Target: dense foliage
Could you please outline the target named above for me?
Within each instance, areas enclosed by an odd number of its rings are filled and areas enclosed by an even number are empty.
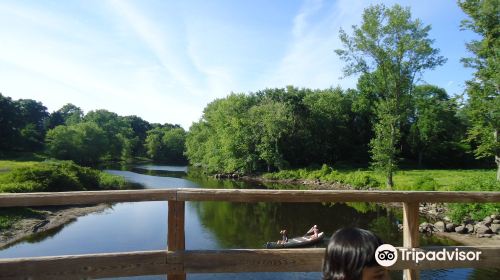
[[[48,162],[41,162],[28,165],[29,166],[16,167],[8,172],[0,173],[0,192],[41,192],[64,191],[78,191],[89,190],[114,189],[128,187],[124,178],[86,167],[79,166],[70,161],[50,161]]]
[[[471,18],[462,22],[462,27],[473,31],[480,36],[480,40],[474,40],[467,44],[467,48],[474,56],[462,59],[465,66],[475,69],[474,78],[467,82],[467,92],[469,97],[469,101],[467,107],[467,112],[471,121],[471,125],[468,130],[468,141],[476,145],[474,152],[477,158],[494,158],[497,165],[497,180],[500,181],[500,68],[500,0],[465,0],[459,2],[460,7]]]
[[[139,157],[147,157],[154,160],[169,162],[183,162],[187,160],[183,156],[186,133],[179,125],[163,124],[152,124],[136,116],[120,116],[115,113],[104,110],[91,111],[86,114],[78,107],[72,104],[66,104],[60,109],[49,114],[46,107],[39,102],[27,99],[13,100],[0,94],[0,155],[15,152],[46,152],[49,157],[65,160],[72,160],[81,164],[93,164],[103,160],[129,160]],[[152,147],[151,141],[147,141],[148,136],[163,131],[160,148]]]
[[[358,90],[344,90],[337,88],[322,90],[301,89],[290,87],[279,89],[268,89],[248,94],[232,94],[225,98],[215,100],[206,107],[200,121],[193,124],[186,139],[186,153],[192,164],[199,164],[211,172],[236,172],[245,173],[329,164],[347,163],[352,166],[366,167],[370,159],[370,141],[375,136],[373,132],[375,109],[372,105],[378,98],[374,93],[365,91],[361,82]],[[440,166],[457,167],[461,164],[471,166],[470,146],[463,144],[467,121],[462,117],[458,101],[449,97],[443,89],[428,85],[416,86],[406,108],[406,117],[401,122],[401,137],[397,146],[404,162],[434,167]]]
[[[439,50],[432,47],[433,41],[427,37],[431,26],[424,26],[419,19],[412,19],[409,8],[403,8],[398,5],[388,8],[383,5],[375,5],[365,9],[361,26],[353,26],[353,35],[349,36],[344,30],[340,29],[340,39],[344,48],[335,51],[347,64],[344,70],[346,75],[361,73],[368,77],[370,81],[369,91],[378,96],[373,104],[376,120],[373,126],[374,136],[370,142],[373,166],[384,172],[387,177],[386,183],[389,187],[393,186],[392,176],[398,165],[399,144],[402,137],[402,127],[405,123],[412,98],[415,79],[426,69],[432,69],[446,61],[443,57],[438,55]]]

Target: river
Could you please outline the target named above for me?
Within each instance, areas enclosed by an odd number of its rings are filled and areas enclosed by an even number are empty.
[[[186,249],[193,249],[263,248],[263,244],[267,241],[280,239],[279,230],[286,227],[291,236],[304,234],[314,223],[329,236],[338,228],[349,226],[356,226],[374,231],[387,243],[400,246],[402,242],[402,233],[398,231],[398,223],[402,223],[400,209],[387,209],[374,204],[358,203],[240,203],[218,202],[187,202],[185,215]],[[89,214],[53,231],[39,234],[0,251],[0,258],[117,252],[166,249],[167,228],[167,202],[138,202],[134,203],[114,203],[105,212]],[[110,173],[122,176],[131,182],[142,184],[146,188],[265,188],[270,187],[258,184],[225,180],[215,180],[182,166],[140,165],[105,170]],[[321,279],[320,273],[248,273],[228,274],[189,274],[187,279],[230,279],[237,278],[241,280],[254,279]],[[467,279],[471,280],[500,279],[500,270],[453,269],[425,271],[421,272],[421,279]],[[452,241],[422,236],[421,245],[455,245]],[[165,276],[141,276],[115,279],[165,279]],[[401,272],[392,272],[392,279],[401,279]],[[273,188],[296,188],[296,186],[280,186],[274,185]]]

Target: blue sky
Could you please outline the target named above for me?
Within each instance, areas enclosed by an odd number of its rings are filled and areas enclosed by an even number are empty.
[[[360,23],[363,9],[371,4],[383,2],[388,6],[395,3],[411,7],[413,16],[432,26],[430,37],[435,39],[435,45],[448,60],[446,65],[425,73],[421,81],[444,87],[450,95],[463,93],[465,79],[471,78],[471,70],[463,68],[459,60],[467,54],[464,44],[475,37],[469,31],[459,31],[460,21],[466,17],[455,2],[450,0],[388,1],[339,0],[335,1],[264,0],[176,1],[77,0],[14,1],[0,0],[0,92],[15,99],[29,98],[41,101],[52,112],[67,103],[73,103],[86,111],[104,108],[122,115],[137,115],[150,122],[177,123],[186,128],[199,119],[206,104],[231,92],[249,92],[271,87],[283,87],[287,85],[314,88],[326,88],[339,85],[344,88],[355,87],[356,77],[342,78],[342,63],[333,51],[341,47],[338,37],[339,27],[349,30],[351,25]]]

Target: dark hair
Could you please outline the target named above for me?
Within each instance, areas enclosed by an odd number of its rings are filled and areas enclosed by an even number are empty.
[[[356,228],[344,228],[336,231],[332,236],[326,250],[323,265],[323,280],[357,280],[362,278],[362,272],[364,267],[370,267],[378,265],[375,259],[375,252],[378,247],[383,244],[382,240],[372,232],[367,230]]]

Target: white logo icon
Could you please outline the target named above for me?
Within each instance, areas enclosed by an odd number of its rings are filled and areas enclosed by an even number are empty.
[[[375,258],[378,264],[382,266],[387,267],[391,266],[395,264],[398,256],[396,248],[389,244],[383,244],[378,247],[375,253]]]

